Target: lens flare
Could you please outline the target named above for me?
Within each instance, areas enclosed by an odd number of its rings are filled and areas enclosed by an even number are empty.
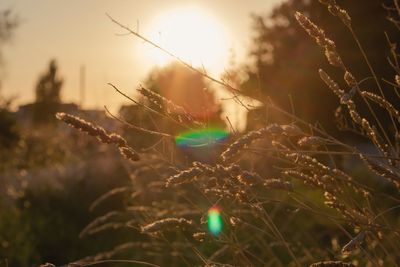
[[[219,208],[214,206],[215,207],[210,208],[208,212],[208,228],[210,232],[214,235],[218,235],[221,233],[223,225],[222,217]]]
[[[178,146],[189,147],[197,147],[213,145],[218,143],[224,140],[228,136],[228,132],[221,128],[206,128],[204,129],[199,129],[188,132],[182,133],[175,137],[175,141]]]

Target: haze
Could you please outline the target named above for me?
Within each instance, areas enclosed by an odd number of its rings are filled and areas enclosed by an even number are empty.
[[[86,108],[98,108],[104,105],[119,106],[123,100],[105,84],[111,81],[127,91],[132,91],[145,78],[147,73],[159,62],[149,54],[149,47],[139,40],[131,36],[121,36],[115,35],[125,32],[110,21],[104,13],[108,13],[120,22],[140,31],[144,35],[154,36],[154,18],[177,8],[195,7],[201,10],[223,27],[226,40],[227,53],[234,53],[238,62],[242,62],[248,52],[248,48],[251,38],[251,27],[250,12],[267,13],[279,0],[269,0],[235,1],[235,5],[230,0],[210,1],[131,1],[121,0],[117,1],[95,0],[82,1],[78,0],[63,1],[43,0],[2,0],[0,8],[10,8],[18,15],[22,22],[15,34],[13,42],[4,48],[5,63],[2,80],[2,91],[7,96],[18,96],[17,104],[29,102],[34,99],[34,88],[40,74],[46,71],[49,60],[55,58],[58,62],[60,74],[64,80],[64,86],[62,92],[63,100],[79,102],[79,69],[83,64],[86,70],[85,97],[82,102]],[[222,71],[225,62],[216,67],[218,73]]]

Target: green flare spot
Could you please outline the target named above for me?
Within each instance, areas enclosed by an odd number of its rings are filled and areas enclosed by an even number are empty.
[[[209,209],[208,214],[208,228],[210,232],[214,235],[218,235],[221,233],[223,225],[222,217],[220,213],[220,209],[217,207],[213,207]]]
[[[221,128],[206,128],[204,129],[198,129],[191,131],[182,133],[175,137],[176,144],[179,146],[193,147],[213,145],[219,143],[228,136],[228,132]]]

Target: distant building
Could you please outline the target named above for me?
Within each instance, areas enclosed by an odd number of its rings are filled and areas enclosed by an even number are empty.
[[[117,122],[113,119],[107,116],[104,110],[94,110],[96,109],[89,110],[85,110],[79,109],[78,105],[74,103],[60,103],[57,108],[57,112],[63,112],[80,117],[91,122],[95,123],[100,125],[108,130],[115,130],[117,126]],[[21,105],[15,113],[15,117],[20,128],[23,129],[30,129],[34,127],[35,119],[35,103],[28,103],[30,104]]]
[[[30,103],[23,105],[19,106],[18,110],[16,113],[16,118],[20,127],[25,128],[30,128],[34,125],[35,121],[35,112],[36,104],[34,103]],[[76,104],[72,103],[60,103],[58,106],[58,112],[66,112],[72,114],[77,114],[78,112],[78,107]]]

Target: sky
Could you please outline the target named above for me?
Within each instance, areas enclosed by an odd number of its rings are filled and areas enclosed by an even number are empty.
[[[5,63],[2,75],[2,94],[9,96],[16,96],[18,104],[34,101],[34,89],[40,74],[45,73],[51,58],[57,59],[60,75],[64,81],[62,92],[62,99],[67,102],[82,102],[85,108],[100,108],[105,105],[115,109],[126,101],[106,84],[110,81],[124,91],[133,94],[138,85],[142,82],[151,69],[161,62],[159,54],[142,41],[130,35],[123,35],[124,30],[112,22],[105,14],[109,13],[115,19],[157,42],[167,45],[179,55],[179,49],[190,49],[182,53],[195,53],[206,68],[210,68],[215,76],[219,76],[226,66],[230,55],[234,54],[238,63],[244,62],[248,53],[252,35],[250,13],[267,14],[271,8],[283,0],[204,0],[200,1],[164,0],[113,0],[1,0],[0,9],[11,8],[20,17],[21,22],[11,43],[3,48]],[[197,10],[200,15],[193,23],[197,23],[200,31],[205,27],[211,29],[202,35],[203,46],[193,47],[185,42],[194,38],[181,30],[185,25],[182,21],[196,16],[178,18],[184,10]],[[79,87],[79,68],[85,66],[85,96],[80,100]],[[180,36],[180,40],[168,44],[168,37]],[[164,29],[164,25],[169,25],[170,29]],[[208,55],[206,51],[214,51]],[[214,62],[207,57],[213,58]]]

